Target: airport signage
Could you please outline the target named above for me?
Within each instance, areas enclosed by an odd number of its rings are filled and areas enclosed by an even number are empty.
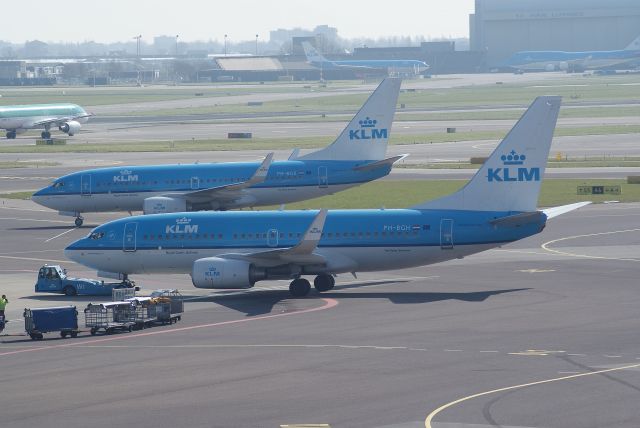
[[[616,185],[614,186],[577,186],[577,195],[599,195],[606,194],[621,195],[621,186]]]

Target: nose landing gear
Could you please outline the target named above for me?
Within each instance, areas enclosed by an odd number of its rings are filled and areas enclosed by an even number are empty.
[[[82,216],[77,216],[74,223],[77,227],[81,227],[83,224],[84,219],[83,218]]]

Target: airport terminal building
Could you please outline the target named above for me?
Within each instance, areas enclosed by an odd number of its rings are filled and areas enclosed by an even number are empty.
[[[475,0],[475,14],[470,15],[470,42],[472,51],[485,52],[487,65],[496,64],[518,51],[539,50],[581,51],[594,50],[612,50],[623,49],[633,40],[640,35],[640,1],[636,0]]]

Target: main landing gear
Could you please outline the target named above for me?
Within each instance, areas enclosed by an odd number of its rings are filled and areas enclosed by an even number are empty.
[[[9,139],[15,139],[17,134],[15,130],[8,130],[6,133],[6,138]]]
[[[295,297],[303,297],[307,295],[310,291],[311,287],[310,282],[306,279],[302,278],[298,278],[291,281],[289,289],[291,294]],[[318,292],[325,292],[330,290],[334,288],[335,284],[335,278],[328,274],[319,274],[314,280],[314,286]]]
[[[77,216],[75,220],[75,224],[77,227],[81,227],[83,224],[83,220],[84,220],[82,216]]]
[[[50,139],[51,137],[51,133],[48,131],[45,131],[41,132],[41,135],[42,139]]]

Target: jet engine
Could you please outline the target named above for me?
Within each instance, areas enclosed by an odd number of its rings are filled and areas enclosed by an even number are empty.
[[[196,260],[193,265],[191,274],[193,285],[198,288],[219,289],[239,289],[252,287],[256,281],[264,278],[264,274],[261,269],[257,269],[250,263],[243,260],[227,259],[216,257],[209,257]]]
[[[76,133],[81,129],[81,125],[79,122],[75,121],[72,120],[61,124],[60,126],[59,124],[59,130],[63,132],[69,134],[67,135],[72,136]]]
[[[568,71],[569,69],[569,64],[567,62],[563,61],[559,63],[558,68],[559,70],[564,71]]]
[[[155,214],[164,213],[183,212],[187,211],[187,203],[185,199],[168,197],[157,196],[157,197],[146,198],[143,203],[143,210],[144,214]]]

